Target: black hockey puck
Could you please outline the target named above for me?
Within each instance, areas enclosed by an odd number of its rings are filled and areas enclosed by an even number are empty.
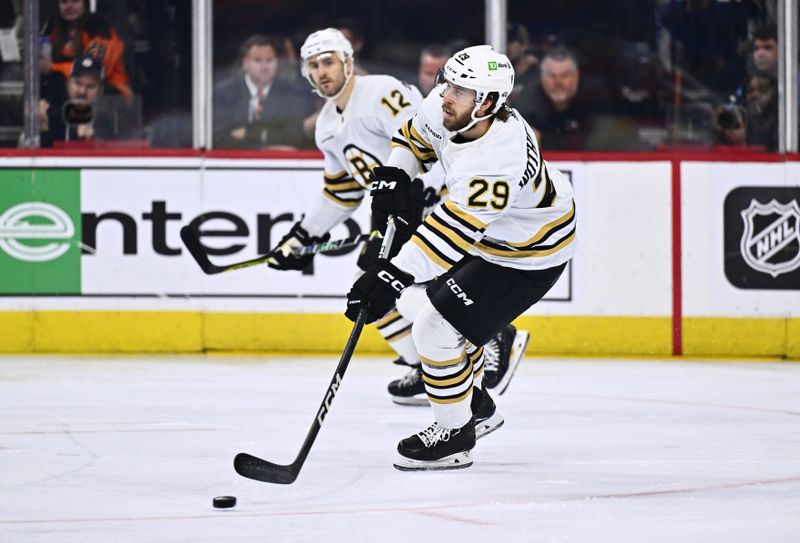
[[[213,499],[213,506],[216,508],[233,508],[236,504],[236,496],[219,496],[214,498]]]

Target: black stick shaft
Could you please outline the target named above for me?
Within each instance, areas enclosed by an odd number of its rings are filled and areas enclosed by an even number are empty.
[[[295,481],[311,449],[334,399],[341,385],[342,380],[353,354],[364,326],[367,317],[365,309],[360,309],[350,335],[340,358],[337,368],[325,394],[310,429],[294,461],[288,465],[279,465],[245,453],[239,453],[234,460],[235,470],[242,476],[265,482],[284,484],[290,484]],[[395,231],[393,218],[390,215],[378,257],[386,257],[391,247]]]

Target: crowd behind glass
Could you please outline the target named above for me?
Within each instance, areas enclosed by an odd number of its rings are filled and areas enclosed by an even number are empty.
[[[515,66],[516,80],[511,102],[538,133],[544,150],[584,150],[631,151],[667,149],[749,147],[755,150],[778,150],[778,41],[776,0],[615,0],[603,3],[580,0],[508,1],[507,54]],[[483,0],[467,0],[454,10],[445,2],[408,1],[401,12],[389,14],[377,3],[366,0],[334,5],[243,0],[216,1],[213,10],[213,147],[220,149],[312,149],[315,117],[322,103],[299,73],[298,49],[308,32],[327,26],[340,28],[354,45],[357,73],[387,73],[417,86],[424,95],[431,91],[437,70],[451,53],[468,44],[484,43]],[[42,147],[82,147],[187,148],[192,146],[191,0],[42,0],[39,48],[40,89],[39,116]],[[3,147],[20,146],[23,108],[21,55],[10,45],[21,43],[21,0],[0,0],[0,136]]]

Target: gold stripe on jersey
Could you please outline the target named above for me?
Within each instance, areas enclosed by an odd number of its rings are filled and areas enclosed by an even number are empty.
[[[393,310],[383,317],[375,322],[376,327],[380,329],[385,327],[402,318],[402,315],[397,310]]]
[[[323,172],[323,175],[326,182],[333,182],[341,180],[349,176],[346,170],[338,173],[332,174],[327,172]]]
[[[530,249],[534,248],[533,246],[539,243],[544,239],[559,229],[558,227],[565,225],[574,219],[576,210],[575,209],[575,203],[573,199],[571,210],[562,216],[542,226],[532,238],[522,242],[507,242],[507,245],[520,249]]]
[[[412,323],[405,327],[392,334],[383,337],[387,341],[395,341],[404,337],[410,334],[412,330]]]
[[[360,204],[364,197],[364,187],[345,172],[334,174],[330,174],[326,172],[324,175],[324,185],[323,194],[337,204],[347,207],[356,207]]]
[[[464,357],[464,352],[461,355],[453,359],[446,360],[442,361],[436,361],[425,357],[420,354],[420,359],[423,363],[433,367],[440,367],[438,368],[454,366],[458,364],[463,361]]]
[[[484,347],[481,347],[473,353],[468,355],[470,362],[474,364],[483,354],[484,350]]]
[[[424,139],[420,135],[413,126],[413,120],[409,119],[405,124],[400,127],[400,131],[404,138],[412,147],[416,149],[415,155],[417,155],[420,160],[426,159],[435,158],[435,152],[431,144]]]
[[[432,261],[438,266],[442,268],[446,271],[450,269],[456,262],[450,262],[439,250],[431,246],[429,242],[426,241],[416,233],[411,236],[410,241],[415,245]]]
[[[484,231],[488,226],[488,224],[481,221],[475,217],[457,207],[450,199],[444,202],[442,207],[457,217],[465,226],[469,225],[470,229],[474,231]]]
[[[435,377],[424,372],[422,376],[425,383],[430,386],[439,388],[454,387],[462,384],[468,380],[473,372],[473,365],[470,361],[461,372],[456,375],[443,378],[439,377]]]
[[[438,250],[438,252],[445,260],[450,261],[454,264],[463,258],[469,252],[456,245],[447,235],[447,234],[426,224],[422,224],[415,233],[434,250]]]
[[[471,353],[469,353],[469,346],[468,348],[468,357],[470,361],[473,365],[473,377],[478,377],[483,373],[484,367],[484,363],[482,357],[484,352],[484,348],[482,347]]]
[[[475,241],[465,239],[465,236],[459,231],[450,225],[446,223],[434,213],[430,215],[425,219],[424,223],[427,227],[446,238],[465,253],[469,252]]]
[[[527,250],[519,250],[505,247],[492,243],[491,245],[485,241],[480,242],[475,246],[482,252],[496,256],[511,258],[545,257],[555,253],[567,246],[574,241],[576,233],[574,227],[570,234],[552,245],[548,246],[543,246],[539,249]]]
[[[341,181],[336,181],[332,182],[327,180],[325,182],[325,187],[332,192],[343,192],[357,190],[364,190],[362,185],[352,178],[348,178]]]
[[[323,194],[334,202],[340,205],[347,207],[356,207],[360,204],[363,199],[363,189],[361,194],[358,198],[352,199],[348,199],[342,198],[338,196],[334,193],[330,191],[326,188],[327,189],[323,189]]]
[[[432,145],[425,140],[413,126],[413,120],[409,119],[406,123],[401,126],[392,138],[391,143],[391,147],[402,147],[411,152],[420,163],[423,171],[429,171],[430,165],[438,160]]]

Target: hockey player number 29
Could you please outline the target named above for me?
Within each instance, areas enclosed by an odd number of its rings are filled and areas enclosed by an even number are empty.
[[[469,182],[469,186],[473,191],[468,200],[469,207],[474,208],[487,208],[490,204],[493,209],[500,210],[505,208],[508,204],[509,192],[509,186],[507,182],[501,179],[490,184],[486,179],[480,178],[474,178]],[[491,193],[489,193],[489,188],[491,184]]]
[[[402,110],[412,105],[410,104],[399,90],[392,90],[388,97],[384,97],[381,99],[381,103],[388,108],[392,116],[396,116]]]

